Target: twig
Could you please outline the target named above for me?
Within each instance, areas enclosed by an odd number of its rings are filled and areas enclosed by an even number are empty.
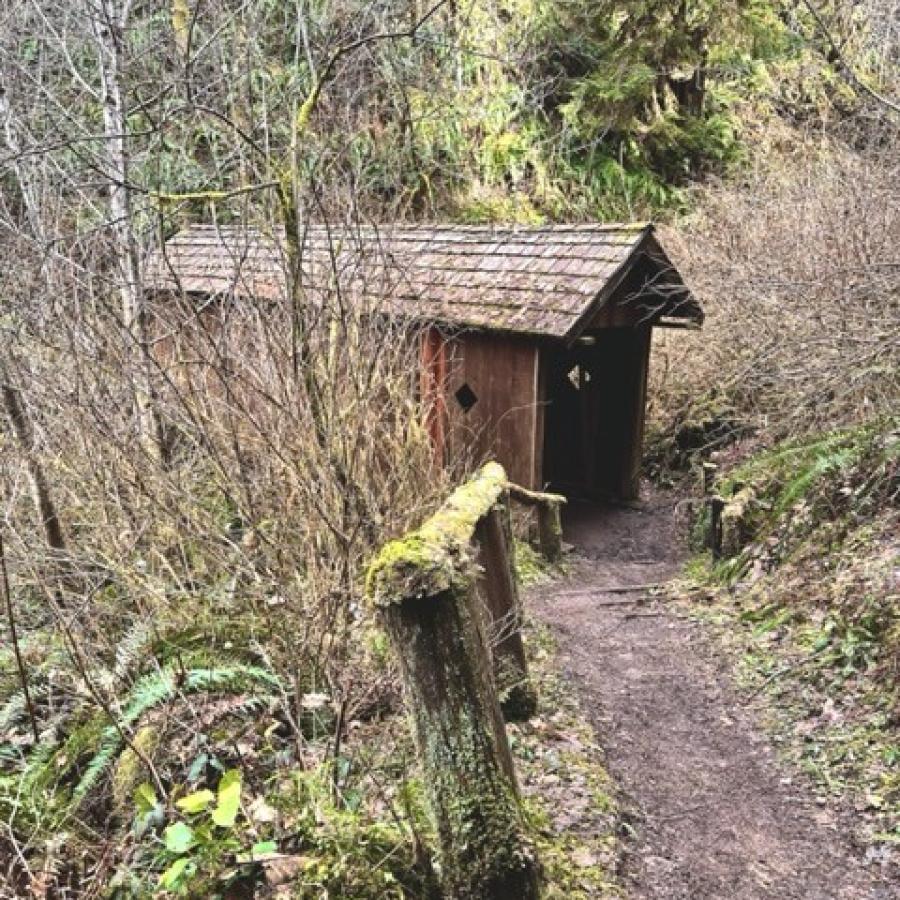
[[[829,646],[826,646],[807,657],[797,662],[784,667],[778,670],[771,675],[755,690],[749,695],[748,699],[753,699],[761,693],[773,682],[783,676],[803,667],[823,655],[827,651],[833,649]]]
[[[340,777],[339,762],[343,732],[348,704],[348,699],[345,695],[341,701],[336,722],[332,752],[333,761],[332,774],[332,784],[333,796],[337,799],[339,792],[339,781]]]
[[[18,638],[9,582],[2,532],[0,532],[0,583],[2,587],[8,618],[10,634],[20,682],[26,705],[35,742],[39,743],[40,739],[36,715],[28,685],[27,673],[21,653]]]
[[[844,74],[851,84],[891,111],[895,114],[900,114],[900,105],[896,102],[879,93],[864,82],[844,56],[822,15],[813,3],[808,0],[801,0],[803,5],[813,18],[820,33],[829,46],[830,54],[826,55],[827,61]]]
[[[648,584],[626,585],[602,588],[603,593],[624,593],[655,590],[663,586],[661,583],[646,583]]]

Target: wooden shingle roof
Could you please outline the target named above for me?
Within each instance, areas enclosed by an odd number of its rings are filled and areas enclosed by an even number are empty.
[[[611,298],[627,274],[639,263],[650,272],[648,294],[657,294],[659,313],[700,322],[702,313],[657,242],[649,224],[524,227],[400,225],[347,230],[312,226],[304,231],[301,258],[304,289],[314,292],[339,285],[385,313],[456,326],[571,339],[596,311]],[[145,285],[151,290],[275,299],[285,294],[287,263],[285,242],[252,229],[193,225],[176,235],[149,259]]]

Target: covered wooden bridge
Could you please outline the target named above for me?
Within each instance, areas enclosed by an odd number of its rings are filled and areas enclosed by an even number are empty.
[[[454,448],[463,440],[476,457],[498,459],[516,483],[591,499],[634,497],[638,490],[652,328],[657,327],[700,327],[702,312],[658,241],[650,224],[527,227],[405,225],[355,229],[309,227],[302,237],[300,260],[288,260],[283,241],[250,229],[195,226],[177,234],[154,256],[148,268],[148,288],[189,297],[284,298],[288,265],[300,266],[304,282],[324,288],[339,276],[349,295],[380,314],[402,317],[415,325],[421,344],[418,378],[429,402],[429,426],[437,448]]]

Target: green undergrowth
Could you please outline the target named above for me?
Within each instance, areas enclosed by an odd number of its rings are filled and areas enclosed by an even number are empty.
[[[340,706],[330,697],[287,682],[239,627],[230,628],[228,641],[211,643],[198,623],[167,628],[157,623],[124,632],[109,655],[108,668],[91,673],[96,699],[76,677],[63,695],[48,674],[68,660],[64,646],[45,644],[49,663],[32,666],[32,695],[40,720],[40,741],[32,740],[27,706],[13,676],[8,648],[0,649],[3,693],[0,705],[0,812],[15,846],[0,835],[0,855],[18,849],[30,866],[12,869],[12,896],[25,896],[35,888],[34,872],[48,872],[47,882],[76,896],[97,883],[108,898],[178,897],[395,898],[426,900],[436,896],[437,867],[433,829],[427,814],[414,748],[390,663],[375,639],[358,671],[359,693],[347,707],[342,740],[335,743],[335,724]],[[613,872],[617,852],[615,800],[591,729],[554,671],[553,647],[545,632],[530,627],[525,637],[541,705],[535,718],[509,727],[528,830],[544,866],[548,898],[617,897]],[[517,557],[526,581],[551,578],[555,573],[522,544]],[[225,816],[228,790],[239,792],[239,803]],[[43,640],[37,633],[24,643],[26,657],[36,656],[30,643]]]
[[[714,564],[707,555],[696,557],[685,572],[694,611],[716,623],[736,660],[737,677],[752,697],[762,705],[762,714],[787,757],[815,780],[823,792],[848,801],[859,812],[860,838],[877,846],[872,852],[890,855],[900,842],[900,595],[895,578],[900,557],[900,514],[898,510],[898,422],[891,419],[784,444],[749,458],[724,475],[717,488],[723,499],[723,558]]]
[[[515,564],[516,572],[519,583],[522,587],[529,587],[548,582],[557,577],[565,570],[565,564],[559,564],[549,563],[530,542],[515,540]]]

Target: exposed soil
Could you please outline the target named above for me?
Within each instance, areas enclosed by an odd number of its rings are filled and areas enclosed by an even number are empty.
[[[607,752],[609,769],[623,791],[629,832],[621,875],[630,898],[641,900],[898,900],[900,885],[864,858],[864,849],[855,845],[840,812],[823,802],[801,775],[782,766],[749,705],[730,683],[729,666],[702,625],[671,604],[654,600],[647,592],[611,592],[609,588],[662,582],[677,571],[683,541],[677,540],[673,500],[657,495],[636,508],[595,509],[571,507],[565,536],[577,549],[573,575],[565,582],[530,591],[529,602],[538,617],[550,625],[559,642],[563,666],[575,686]]]

